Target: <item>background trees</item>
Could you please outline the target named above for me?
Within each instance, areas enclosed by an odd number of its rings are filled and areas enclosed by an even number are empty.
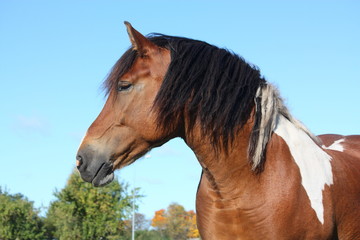
[[[14,239],[31,240],[44,239],[45,234],[45,230],[43,226],[43,220],[38,215],[39,211],[33,207],[33,203],[26,198],[20,194],[10,194],[0,188],[0,239],[7,240]]]
[[[156,229],[161,232],[163,236],[172,239],[177,240],[181,240],[191,238],[199,238],[199,233],[196,226],[196,215],[194,211],[185,211],[184,207],[176,203],[174,203],[168,206],[167,210],[162,209],[155,212],[155,216],[152,220],[151,225]]]
[[[120,183],[117,179],[110,184],[101,188],[96,188],[82,180],[77,172],[73,172],[70,177],[67,184],[63,190],[54,192],[57,200],[53,201],[48,210],[46,222],[47,229],[51,229],[48,233],[48,237],[54,237],[59,240],[66,239],[118,239],[120,235],[125,235],[125,221],[130,215],[132,204],[132,195],[128,190],[128,185]]]
[[[139,189],[135,189],[134,195],[128,189],[128,185],[120,182],[116,179],[110,184],[100,188],[96,188],[82,180],[75,170],[70,176],[66,185],[63,189],[54,193],[56,200],[51,203],[45,217],[39,217],[39,210],[33,207],[33,203],[20,194],[10,194],[0,189],[0,240],[7,240],[47,240],[72,240],[95,239],[109,240],[113,239],[122,240],[131,240],[132,220],[132,203],[134,196],[140,199]],[[194,211],[186,211],[183,206],[173,202],[165,209],[156,211],[152,220],[148,220],[142,213],[135,213],[135,240],[179,240],[200,237],[196,225],[196,215]]]

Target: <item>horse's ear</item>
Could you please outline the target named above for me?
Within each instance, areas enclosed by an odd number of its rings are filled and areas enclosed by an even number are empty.
[[[149,40],[144,36],[132,27],[132,26],[129,22],[125,21],[124,23],[126,26],[129,37],[132,44],[133,49],[139,52],[140,55],[144,55],[148,54],[150,50],[156,48],[156,45]]]

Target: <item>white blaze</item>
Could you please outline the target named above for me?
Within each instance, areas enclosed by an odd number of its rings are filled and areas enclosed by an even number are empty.
[[[333,182],[333,178],[331,164],[330,165],[331,157],[325,152],[303,131],[294,125],[284,117],[280,115],[278,121],[277,125],[274,131],[276,134],[283,138],[290,150],[291,154],[299,168],[303,186],[310,200],[311,206],[314,210],[319,220],[323,224],[324,222],[324,214],[323,197],[322,192],[326,183],[329,187]]]

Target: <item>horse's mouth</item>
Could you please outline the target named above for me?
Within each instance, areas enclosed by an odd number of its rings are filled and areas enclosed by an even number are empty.
[[[100,187],[105,185],[113,181],[114,177],[113,166],[113,164],[105,162],[101,165],[91,182],[95,187]]]

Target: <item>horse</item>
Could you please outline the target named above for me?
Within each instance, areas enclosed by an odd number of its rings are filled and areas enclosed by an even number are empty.
[[[202,41],[159,34],[151,34],[146,37],[132,27],[130,23],[124,22],[132,45],[116,63],[104,83],[107,99],[101,113],[90,126],[79,148],[76,158],[76,164],[83,180],[97,186],[103,186],[113,180],[115,170],[129,165],[153,148],[158,147],[175,137],[181,137],[195,154],[202,168],[201,176],[196,196],[197,225],[202,239],[360,239],[360,135],[345,136],[332,134],[315,136],[299,121],[290,114],[276,88],[262,77],[258,68],[248,63],[240,56]]]

